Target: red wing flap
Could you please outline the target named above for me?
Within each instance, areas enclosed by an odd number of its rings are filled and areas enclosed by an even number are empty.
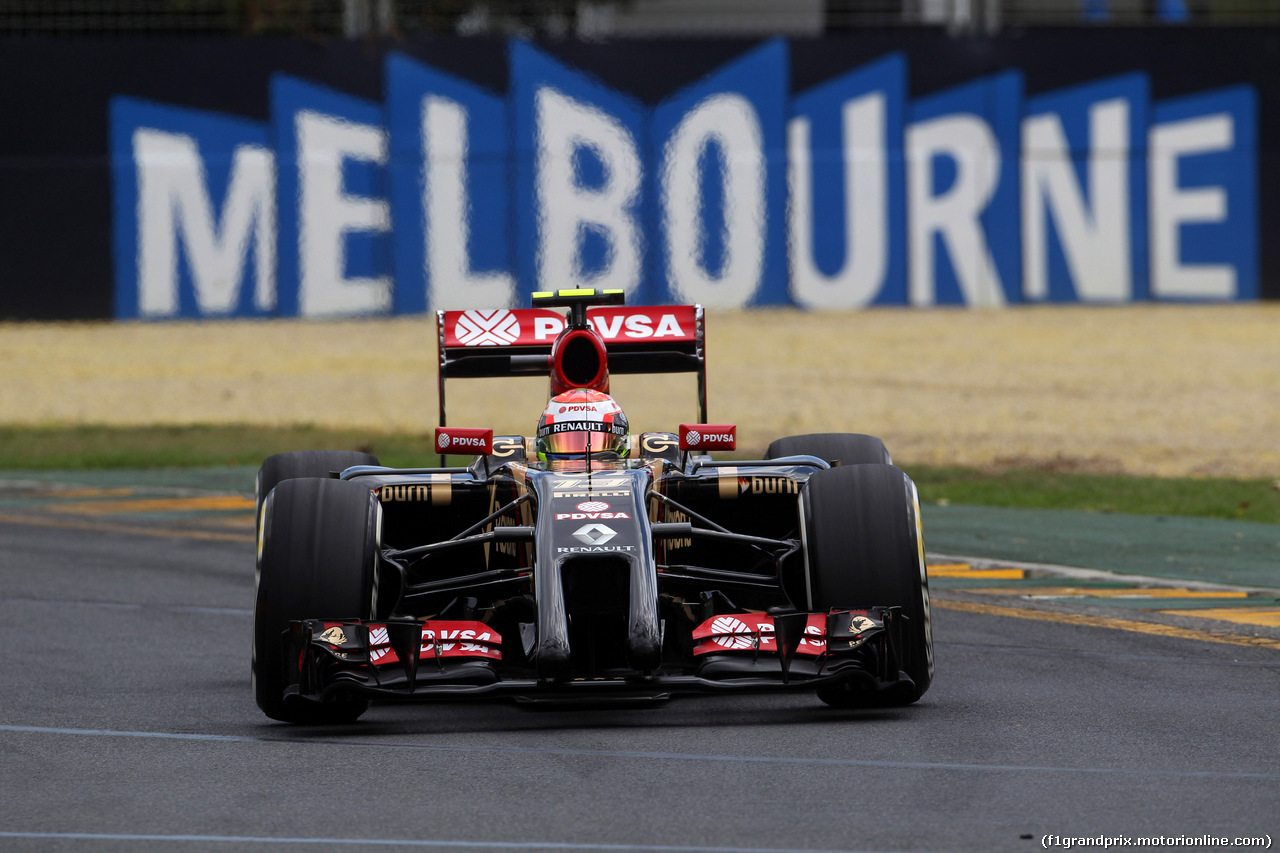
[[[500,660],[502,638],[497,632],[481,622],[434,620],[421,623],[419,660],[433,660],[437,658],[464,658]],[[368,654],[371,665],[382,666],[399,663],[400,659],[392,647],[386,623],[342,623],[324,622],[323,632],[313,634],[313,642],[325,644],[330,652],[341,659],[352,653],[361,653],[360,629],[368,628]]]
[[[765,614],[739,613],[721,615],[705,621],[693,631],[694,655],[731,652],[763,653],[777,653],[773,619]],[[832,614],[809,613],[802,638],[796,650],[797,654],[819,656],[831,651],[842,651],[860,646],[868,639],[883,630],[883,622],[870,616],[864,611],[850,611]],[[828,638],[829,619],[834,619],[836,627]]]
[[[564,315],[554,309],[524,309],[470,310],[438,311],[442,345],[449,355],[455,355],[454,350],[482,352],[486,349],[516,347],[535,353],[549,354],[552,343],[567,324]],[[653,349],[692,350],[687,346],[701,341],[700,307],[687,306],[610,306],[588,308],[587,317],[608,347],[615,345],[639,345]]]
[[[705,621],[693,633],[695,655],[731,651],[777,653],[777,646],[774,636],[775,629],[772,618],[764,614],[740,613],[721,615]],[[809,614],[804,633],[797,648],[797,653],[814,656],[823,654],[826,650],[825,627],[826,615]]]
[[[551,346],[567,323],[563,314],[553,309],[510,309],[437,311],[439,425],[446,426],[445,379],[451,377],[549,376]],[[705,324],[702,306],[686,305],[682,306],[602,306],[587,308],[586,316],[605,344],[609,374],[697,373],[698,377],[699,419],[707,421],[705,377]]]
[[[500,660],[502,638],[497,632],[481,622],[432,620],[422,623],[419,660],[433,660],[437,658],[475,658]],[[378,666],[399,663],[399,657],[392,648],[386,626],[375,623],[369,623],[370,662]]]
[[[567,323],[559,312],[545,309],[500,309],[493,311],[437,311],[440,377],[461,377],[549,376],[549,357],[554,340]],[[588,308],[587,317],[605,344],[610,374],[704,372],[705,354],[703,311],[700,306],[623,306]]]

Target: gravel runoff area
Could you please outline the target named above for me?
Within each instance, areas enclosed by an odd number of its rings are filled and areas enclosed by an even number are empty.
[[[805,313],[793,310],[708,311],[710,420],[739,424],[739,448],[759,453],[774,436],[817,431],[856,431],[880,435],[901,463],[1014,467],[1181,476],[1276,477],[1280,465],[1280,303],[1220,305],[1024,306],[996,310],[884,309],[835,313]],[[307,424],[386,431],[430,430],[437,422],[435,317],[354,321],[237,321],[193,323],[0,324],[0,425]],[[546,381],[526,380],[451,380],[449,423],[528,434],[545,402]],[[631,417],[633,430],[670,430],[696,418],[693,376],[617,377],[612,390]]]

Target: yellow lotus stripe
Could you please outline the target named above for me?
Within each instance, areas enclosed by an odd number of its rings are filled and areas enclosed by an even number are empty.
[[[738,468],[735,466],[726,466],[718,469],[718,495],[720,499],[735,499],[739,496],[738,487]]]
[[[1280,649],[1280,640],[1266,637],[1256,637],[1194,630],[1153,623],[1094,616],[1015,608],[995,605],[947,600],[940,600],[935,596],[933,600],[933,607],[945,609],[1081,626],[1113,629],[1145,634],[1238,645]]]
[[[447,506],[451,503],[452,495],[451,485],[452,481],[451,474],[430,474],[430,497],[432,505]]]

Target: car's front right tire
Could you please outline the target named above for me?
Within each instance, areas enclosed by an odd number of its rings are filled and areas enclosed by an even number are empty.
[[[381,507],[372,491],[361,483],[331,479],[306,478],[281,481],[265,496],[257,564],[252,670],[255,701],[269,718],[294,723],[348,723],[359,717],[369,707],[366,700],[347,697],[316,705],[288,704],[283,697],[291,669],[293,648],[286,634],[289,621],[312,618],[340,621],[369,619],[375,614],[377,590],[376,564]]]

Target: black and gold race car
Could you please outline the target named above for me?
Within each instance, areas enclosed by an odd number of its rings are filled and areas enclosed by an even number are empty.
[[[305,450],[268,457],[258,475],[258,549],[252,685],[258,706],[271,718],[296,723],[353,722],[377,699],[434,701],[507,697],[530,702],[624,698],[654,701],[688,693],[809,690],[833,707],[914,703],[929,687],[933,672],[929,596],[916,488],[875,437],[853,433],[780,437],[759,460],[715,460],[708,451],[735,449],[735,425],[706,423],[704,315],[698,306],[625,307],[620,293],[582,290],[535,294],[533,309],[438,312],[441,467],[392,470],[365,453]],[[444,415],[446,377],[550,375],[552,398],[535,436],[493,436],[492,430],[449,428]],[[630,434],[623,412],[607,395],[610,373],[696,372],[700,420],[674,432]],[[467,466],[445,467],[445,456],[471,456]]]

